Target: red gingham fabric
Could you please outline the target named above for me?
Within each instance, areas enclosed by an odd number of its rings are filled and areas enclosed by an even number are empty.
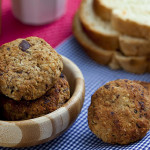
[[[1,45],[7,42],[14,40],[18,38],[24,38],[30,36],[36,36],[40,37],[44,39],[53,47],[57,46],[60,43],[72,34],[72,21],[73,17],[79,6],[81,0],[68,0],[67,10],[65,15],[63,17],[56,21],[46,25],[40,26],[33,26],[25,25],[21,23],[13,17],[13,15],[11,11],[11,0],[3,0],[2,3],[2,32],[0,36],[0,45]]]

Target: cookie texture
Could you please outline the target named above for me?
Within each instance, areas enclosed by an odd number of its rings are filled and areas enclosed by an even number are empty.
[[[128,144],[132,142],[134,142],[144,137],[148,131],[150,126],[150,105],[149,94],[148,90],[141,85],[137,83],[134,81],[119,79],[121,80],[112,81],[101,87],[94,93],[92,97],[91,104],[88,110],[88,121],[89,127],[94,134],[105,142],[113,144]]]
[[[148,82],[133,80],[137,83],[140,84],[147,90],[148,90],[149,94],[150,93],[150,82]],[[149,95],[149,96],[150,96],[150,95]]]
[[[59,77],[63,68],[63,64],[61,56],[45,41],[44,40],[37,37],[29,37],[25,39],[18,39],[9,43],[4,44],[0,48],[1,55],[0,56],[0,90],[3,94],[15,100],[19,100],[23,99],[28,100],[32,100],[36,99],[40,97],[44,94],[53,86],[55,82]]]
[[[3,116],[1,117],[5,120],[9,120],[11,121],[18,120],[22,120],[34,118],[47,114],[54,111],[62,106],[70,97],[70,88],[68,82],[64,76],[63,74],[62,74],[54,86],[49,90],[48,90],[46,94],[38,99],[31,101],[22,100],[20,101],[15,101],[3,95],[0,96],[0,98],[2,105],[2,112]]]

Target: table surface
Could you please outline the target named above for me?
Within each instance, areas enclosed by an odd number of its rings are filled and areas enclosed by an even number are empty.
[[[49,142],[41,145],[28,148],[23,148],[20,150],[71,150],[69,149],[76,150],[83,150],[104,149],[108,150],[113,149],[111,150],[117,149],[115,150],[124,149],[150,149],[150,132],[148,132],[146,136],[141,140],[135,143],[128,145],[124,146],[107,144],[103,142],[99,139],[92,133],[88,127],[87,116],[88,107],[90,106],[91,96],[99,87],[112,80],[120,79],[124,79],[139,80],[150,82],[149,74],[137,75],[120,70],[110,70],[107,66],[102,66],[98,64],[88,57],[82,48],[72,36],[62,43],[61,42],[73,33],[71,31],[71,26],[72,18],[79,4],[80,0],[67,0],[69,1],[68,5],[67,14],[59,20],[51,24],[43,26],[38,27],[28,26],[22,24],[13,17],[10,8],[10,2],[6,0],[3,4],[3,26],[1,40],[0,39],[1,44],[15,39],[21,37],[34,36],[38,36],[43,38],[54,47],[57,45],[56,49],[58,53],[63,55],[67,57],[73,61],[81,70],[84,76],[86,89],[85,100],[83,108],[79,116],[75,122],[70,129],[56,139]],[[0,150],[12,150],[9,148],[1,148],[0,146]]]

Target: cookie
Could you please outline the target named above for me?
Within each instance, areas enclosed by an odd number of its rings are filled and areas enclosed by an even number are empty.
[[[88,110],[88,121],[89,127],[94,134],[105,142],[113,144],[128,144],[132,142],[134,142],[144,137],[148,131],[150,126],[150,105],[149,94],[148,90],[141,85],[133,81],[127,80],[115,80],[117,81],[112,81],[101,87],[94,93],[92,97],[91,104]]]
[[[63,64],[61,56],[45,41],[44,40],[37,37],[29,37],[25,39],[18,39],[9,43],[4,44],[0,48],[1,53],[0,58],[0,91],[5,95],[15,100],[19,100],[23,99],[28,100],[33,100],[38,98],[45,94],[54,84],[60,75],[63,69]]]
[[[144,88],[148,90],[150,94],[150,82],[139,81],[135,80],[136,83],[141,84]]]
[[[30,101],[23,100],[19,101],[15,101],[3,95],[0,96],[0,98],[2,105],[2,109],[3,119],[8,120],[14,121],[17,120],[23,120],[35,118],[49,113],[54,111],[59,108],[64,104],[66,103],[66,102],[70,97],[70,90],[68,82],[64,76],[62,74],[54,86],[49,90],[47,92],[45,95],[36,100]]]

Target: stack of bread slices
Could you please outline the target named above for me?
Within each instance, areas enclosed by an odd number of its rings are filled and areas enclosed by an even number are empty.
[[[96,61],[101,64],[110,66],[110,68],[115,69],[123,69],[129,72],[141,74],[141,73],[150,72],[150,63],[149,59],[150,55],[150,20],[149,22],[150,15],[150,11],[149,7],[150,3],[150,0],[82,0],[80,7],[74,18],[73,25],[73,31],[74,35],[78,41],[84,48],[88,55]]]

